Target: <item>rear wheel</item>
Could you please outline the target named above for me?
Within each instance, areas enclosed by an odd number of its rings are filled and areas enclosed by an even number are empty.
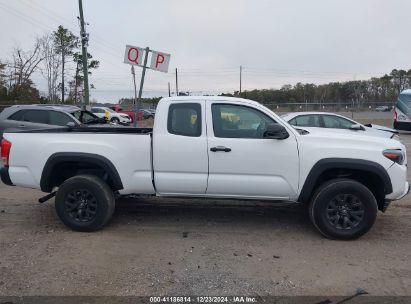
[[[370,230],[376,219],[378,209],[376,199],[370,190],[362,184],[356,181],[348,179],[335,179],[321,185],[312,198],[309,208],[310,216],[311,220],[317,229],[326,237],[336,239],[346,240],[358,238]]]
[[[78,175],[67,180],[60,186],[56,194],[55,205],[56,211],[59,217],[65,225],[74,230],[78,231],[89,232],[97,230],[103,227],[111,218],[115,208],[115,203],[114,194],[110,187],[101,178],[91,175]]]

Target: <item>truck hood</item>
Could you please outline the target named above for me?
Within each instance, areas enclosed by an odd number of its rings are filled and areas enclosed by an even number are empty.
[[[336,132],[337,129],[315,128],[302,128],[298,127],[298,129],[306,130],[308,132],[300,135],[301,138],[320,139],[328,140],[329,144],[337,143],[351,143],[358,146],[359,148],[364,146],[369,145],[384,147],[387,149],[403,149],[405,152],[405,147],[400,141],[395,139],[391,139],[392,133],[384,131],[379,131],[387,134],[390,136],[372,136],[366,131],[356,131],[348,132],[345,130],[340,130]]]
[[[294,128],[299,129],[300,129],[308,131],[308,132],[317,134],[321,133],[333,135],[337,136],[339,134],[351,136],[365,136],[376,137],[387,138],[387,139],[391,138],[394,134],[394,132],[391,132],[387,130],[381,130],[365,126],[365,130],[353,130],[330,128],[308,127],[298,127],[300,126]]]

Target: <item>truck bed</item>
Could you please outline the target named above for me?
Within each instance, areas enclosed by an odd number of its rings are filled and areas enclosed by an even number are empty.
[[[13,153],[10,158],[10,165],[9,174],[13,182],[17,185],[40,189],[43,171],[48,160],[63,153],[69,162],[71,158],[75,162],[78,156],[85,154],[102,158],[118,171],[123,185],[122,194],[138,193],[143,194],[151,194],[155,193],[152,181],[151,146],[152,128],[104,127],[76,127],[70,128],[62,127],[58,128],[37,130],[7,130],[3,136],[13,144],[12,149]],[[32,161],[35,156],[36,161]]]

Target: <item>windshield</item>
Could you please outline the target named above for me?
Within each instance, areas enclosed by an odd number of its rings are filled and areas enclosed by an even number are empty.
[[[400,94],[398,98],[397,105],[396,105],[398,109],[402,112],[407,115],[410,115],[411,113],[411,95],[409,94]]]
[[[72,112],[71,114],[78,120],[82,123],[86,124],[91,122],[95,122],[97,118],[97,117],[90,113],[90,112],[78,110],[79,111]]]

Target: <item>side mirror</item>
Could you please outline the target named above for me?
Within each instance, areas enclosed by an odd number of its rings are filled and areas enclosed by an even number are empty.
[[[263,138],[278,139],[280,140],[285,139],[289,137],[289,135],[285,127],[277,123],[275,123],[267,126],[266,130],[263,135]]]
[[[358,130],[364,131],[365,129],[359,124],[354,124],[352,125],[351,125],[349,129],[351,130],[360,131]]]
[[[69,122],[65,125],[69,128],[73,128],[77,125],[73,122]]]

